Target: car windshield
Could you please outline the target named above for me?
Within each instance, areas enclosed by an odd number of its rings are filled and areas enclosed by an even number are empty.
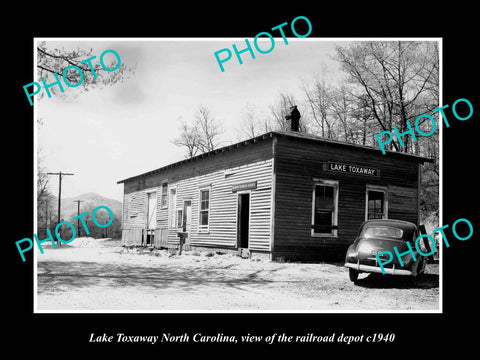
[[[392,227],[380,226],[369,226],[371,227],[364,228],[362,232],[363,232],[363,237],[386,237],[402,239],[403,231],[400,229]]]

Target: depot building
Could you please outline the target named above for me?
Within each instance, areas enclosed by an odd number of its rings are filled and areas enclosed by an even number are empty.
[[[389,150],[384,156],[379,149],[340,142],[298,132],[298,119],[292,119],[291,131],[274,131],[145,173],[136,175],[120,181],[124,186],[122,233],[122,246],[149,246],[159,248],[177,248],[181,242],[186,249],[209,249],[214,251],[237,252],[244,256],[259,257],[275,260],[280,258],[305,260],[317,258],[332,252],[343,253],[354,240],[363,221],[374,218],[400,219],[418,224],[421,165],[429,159]]]

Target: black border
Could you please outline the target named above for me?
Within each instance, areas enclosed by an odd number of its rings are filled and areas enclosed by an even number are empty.
[[[357,354],[366,350],[372,355],[386,356],[396,349],[401,356],[410,356],[421,351],[427,355],[439,354],[457,344],[462,344],[463,351],[473,348],[476,338],[473,316],[476,312],[476,259],[478,251],[478,213],[473,210],[477,194],[475,142],[479,111],[478,93],[473,92],[476,74],[475,9],[472,5],[450,4],[448,10],[439,5],[437,9],[402,2],[399,7],[364,3],[341,4],[328,7],[321,3],[304,7],[298,3],[280,4],[265,4],[261,12],[259,5],[224,3],[220,5],[195,9],[187,3],[182,4],[183,9],[148,3],[126,6],[119,3],[76,6],[57,5],[50,3],[11,12],[14,22],[5,22],[6,48],[15,54],[3,58],[8,85],[4,89],[7,127],[3,144],[5,166],[4,187],[5,230],[4,249],[7,262],[4,268],[8,288],[3,295],[7,302],[3,310],[7,313],[5,343],[8,349],[20,351],[30,349],[57,357],[105,350],[119,352],[132,348],[137,351],[153,350],[158,355],[165,350],[175,350],[175,356],[191,350],[204,351],[213,356],[219,350],[227,350],[229,355],[241,345],[203,344],[158,344],[154,346],[143,344],[88,344],[90,332],[114,334],[118,332],[134,335],[156,335],[166,331],[176,334],[201,332],[205,334],[225,333],[230,335],[283,333],[298,335],[309,332],[328,335],[332,333],[361,334],[377,332],[397,334],[393,344],[280,344],[274,347],[264,344],[242,344],[246,348],[283,352],[289,349],[346,352]],[[26,101],[22,86],[31,82],[33,70],[33,37],[250,37],[300,15],[308,17],[313,25],[312,37],[443,37],[443,104],[451,104],[459,98],[467,98],[474,106],[474,116],[467,121],[450,121],[451,127],[443,130],[443,224],[451,224],[458,218],[468,218],[475,228],[474,237],[464,242],[453,240],[450,248],[444,251],[444,314],[87,314],[33,314],[33,257],[27,256],[27,263],[21,263],[14,241],[33,234],[33,110]],[[317,357],[323,353],[310,353]]]

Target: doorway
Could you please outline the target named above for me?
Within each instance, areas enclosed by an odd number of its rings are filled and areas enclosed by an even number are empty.
[[[157,203],[156,192],[147,192],[147,214],[146,235],[144,245],[148,246],[152,246],[154,243],[154,235],[156,227]]]
[[[189,233],[185,240],[185,243],[188,244],[190,243],[191,223],[191,218],[192,212],[191,210],[192,204],[191,200],[186,200],[185,202],[184,200],[183,213],[183,232]]]
[[[250,193],[242,193],[238,195],[237,223],[237,248],[244,248],[248,249],[249,245],[249,230],[250,208]]]

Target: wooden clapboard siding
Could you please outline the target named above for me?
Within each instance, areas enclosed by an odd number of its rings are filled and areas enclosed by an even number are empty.
[[[146,230],[147,226],[147,192],[156,191],[156,198],[157,208],[155,216],[156,217],[155,246],[161,242],[162,236],[159,228],[165,223],[165,217],[168,221],[168,215],[165,216],[164,209],[160,209],[161,193],[161,189],[150,188],[129,193],[124,195],[123,217],[122,230],[122,245],[141,245],[142,243],[143,230]],[[166,242],[166,236],[163,236],[164,241]]]
[[[269,250],[271,237],[270,226],[272,219],[271,211],[272,193],[271,183],[272,179],[272,159],[254,163],[178,181],[172,184],[177,190],[177,208],[183,208],[183,200],[187,199],[192,201],[192,225],[189,241],[191,245],[230,248],[237,248],[237,193],[232,191],[232,185],[252,181],[257,181],[257,188],[251,191],[250,207],[251,211],[250,222],[250,248],[254,250]],[[199,202],[199,190],[205,186],[210,186],[210,202],[209,229],[208,233],[198,232]],[[178,244],[177,229],[171,228],[168,233],[169,243]]]
[[[141,229],[123,229],[122,232],[122,240],[121,242],[122,246],[140,246],[142,243],[142,238],[143,230]]]
[[[272,174],[273,159],[268,160],[244,166],[228,169],[228,175],[226,179],[227,189],[231,192],[232,185],[253,181],[257,181],[257,188],[250,190],[250,215],[249,238],[249,248],[252,250],[270,250],[271,246],[271,233],[272,209]],[[236,241],[236,217],[238,193],[233,193],[232,199],[235,207],[235,224],[234,228],[235,232],[235,243]]]
[[[272,210],[272,188],[270,183],[269,185],[251,192],[250,222],[249,245],[249,249],[254,250],[271,250],[271,240],[272,236],[271,232]],[[268,174],[264,174],[270,181],[271,177],[271,170],[269,169]]]
[[[171,184],[184,179],[192,178],[196,176],[204,175],[225,169],[232,168],[272,158],[272,148],[273,136],[269,136],[260,141],[251,141],[244,144],[237,144],[203,155],[198,156],[193,159],[186,160],[153,171],[121,181],[124,183],[124,193],[126,194],[148,188],[160,187],[163,181],[167,181]]]
[[[388,191],[388,202],[389,200],[388,208],[389,218],[396,219],[400,219],[417,223],[418,219],[418,213],[412,210],[418,208],[418,189],[414,188],[407,188],[409,187],[390,185]]]
[[[136,191],[131,193],[125,194],[124,198],[123,215],[123,220],[122,227],[125,229],[132,229],[145,228],[146,220],[146,216],[145,212],[146,208],[145,190],[140,191]]]
[[[122,246],[142,246],[143,232],[146,227],[146,198],[145,191],[143,190],[129,193],[124,195],[122,230]]]
[[[395,153],[382,154],[378,150],[327,141],[307,135],[272,132],[256,138],[183,161],[121,181],[124,185],[123,230],[126,241],[132,241],[145,226],[146,197],[145,191],[157,189],[157,228],[155,232],[155,246],[173,245],[178,244],[177,229],[171,226],[172,207],[183,208],[183,200],[190,200],[192,204],[191,232],[187,242],[194,246],[236,249],[237,245],[237,207],[238,193],[232,191],[232,185],[257,181],[257,188],[250,190],[250,211],[249,246],[250,250],[279,253],[297,252],[312,253],[327,246],[345,246],[353,241],[360,225],[365,219],[365,194],[367,185],[385,186],[388,191],[388,217],[418,222],[418,198],[419,164],[426,159]],[[338,226],[337,237],[311,237],[312,201],[314,178],[339,181]],[[325,166],[327,161],[377,168],[381,171],[378,177],[366,176],[328,171]],[[209,233],[198,232],[199,203],[199,188],[210,185]],[[168,204],[168,208],[161,209],[161,184],[168,181],[169,193],[172,186],[177,188],[176,204]]]
[[[417,202],[418,170],[418,160],[402,157],[383,156],[380,152],[316,141],[306,141],[302,139],[279,136],[275,148],[275,218],[274,251],[294,251],[320,248],[326,246],[348,244],[353,241],[361,224],[365,219],[365,194],[367,185],[379,185],[388,187],[388,217],[417,222],[418,212]],[[313,178],[328,180],[335,180],[339,182],[338,208],[338,226],[337,237],[311,237],[312,201],[314,183]],[[328,161],[371,167],[380,169],[380,177],[365,176],[328,171],[323,165]]]
[[[168,195],[167,198],[167,207],[162,208],[161,205],[161,195],[158,195],[157,216],[157,228],[167,228],[168,226],[169,213],[168,200]]]
[[[155,230],[154,243],[154,247],[156,248],[160,248],[162,247],[167,248],[168,246],[168,229],[166,228],[160,228],[162,229],[157,229]]]

